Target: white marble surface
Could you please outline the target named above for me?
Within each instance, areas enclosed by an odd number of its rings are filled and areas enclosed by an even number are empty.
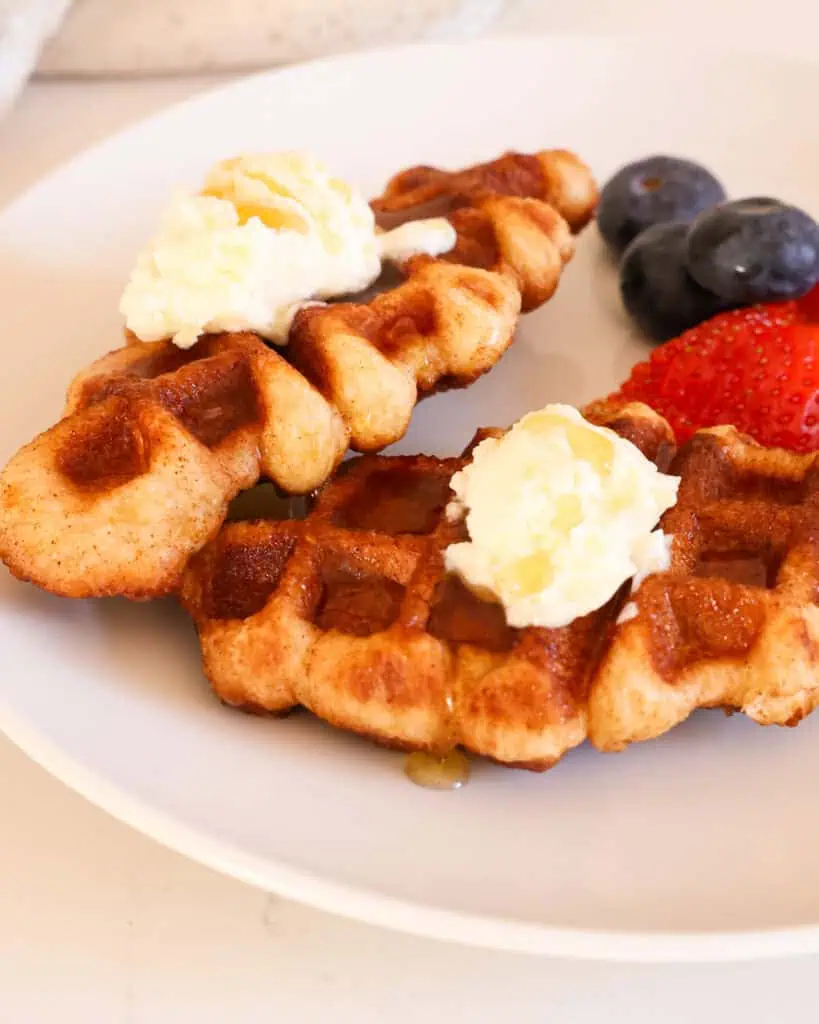
[[[0,818],[3,836],[0,857],[0,1024],[224,1024],[228,1022],[396,1022],[460,1020],[478,1023],[506,1020],[568,1024],[680,1024],[684,1022],[766,1024],[812,1019],[817,964],[811,959],[724,966],[636,967],[565,963],[442,945],[340,920],[264,894],[188,862],[135,833],[82,801],[0,738]],[[131,84],[34,84],[0,129],[0,204],[85,145],[134,119],[210,83],[199,79]]]

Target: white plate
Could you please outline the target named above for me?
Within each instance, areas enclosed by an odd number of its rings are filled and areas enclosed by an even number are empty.
[[[536,952],[639,959],[720,958],[819,950],[819,827],[814,809],[819,760],[819,715],[795,731],[758,728],[741,718],[702,713],[663,739],[612,758],[582,748],[543,777],[477,763],[471,783],[460,792],[441,794],[414,788],[401,774],[402,759],[300,716],[278,721],[255,719],[220,707],[202,681],[194,632],[174,606],[60,601],[2,576],[0,586],[0,721],[9,735],[46,767],[109,811],[187,855],[254,883],[343,914],[427,935]],[[316,149],[341,172],[373,192],[395,170],[422,160],[457,166],[518,147],[570,146],[590,161],[602,181],[621,162],[661,149],[702,159],[723,177],[734,194],[771,193],[819,211],[819,147],[803,110],[819,89],[819,68],[756,57],[661,49],[655,43],[562,38],[397,50],[326,62],[248,80],[177,107],[104,143],[35,188],[0,218],[3,352],[1,457],[55,418],[72,372],[118,341],[118,294],[134,254],[172,185],[197,182],[210,161],[241,150],[298,146]],[[647,348],[627,330],[595,230],[590,228],[554,302],[527,318],[502,365],[467,392],[439,396],[421,407],[401,450],[456,452],[479,424],[503,423],[551,399],[580,402],[607,390]]]

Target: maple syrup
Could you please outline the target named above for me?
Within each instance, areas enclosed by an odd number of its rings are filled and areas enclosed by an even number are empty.
[[[309,509],[309,497],[284,495],[273,483],[262,482],[238,495],[229,505],[228,520],[244,520],[261,519],[273,521],[295,519],[303,519]]]
[[[404,767],[405,775],[415,784],[429,789],[448,790],[461,788],[469,779],[470,771],[470,761],[464,752],[456,748],[441,757],[420,750],[407,755]]]

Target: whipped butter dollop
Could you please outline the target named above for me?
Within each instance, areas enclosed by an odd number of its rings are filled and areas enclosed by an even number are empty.
[[[209,172],[201,194],[178,193],[165,211],[157,234],[139,254],[119,305],[128,329],[144,342],[172,338],[180,348],[191,347],[202,333],[249,330],[278,343],[285,342],[295,311],[305,303],[354,293],[367,287],[379,276],[383,259],[400,261],[420,252],[438,256],[452,248],[456,240],[453,227],[443,217],[410,223],[392,232],[378,233],[373,213],[364,197],[331,173],[317,157],[297,150],[276,153],[245,155],[219,163]]]
[[[680,479],[663,473],[632,444],[611,431],[588,423],[572,406],[554,405],[526,415],[501,438],[485,440],[475,448],[471,462],[451,479],[455,499],[448,512],[454,517],[464,516],[469,540],[449,546],[444,553],[447,570],[457,573],[472,590],[502,602],[510,626],[561,627],[605,604],[629,578],[639,583],[646,575],[669,568],[670,540],[656,527],[661,514],[675,504]]]

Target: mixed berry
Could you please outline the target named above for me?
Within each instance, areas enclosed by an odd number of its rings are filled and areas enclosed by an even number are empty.
[[[762,444],[803,452],[819,451],[819,318],[819,289],[802,300],[757,305],[725,312],[654,349],[649,358],[635,366],[615,397],[645,402],[668,420],[680,442],[687,440],[696,429],[720,425],[733,425]]]
[[[657,224],[673,222],[688,223],[703,211],[711,208],[726,198],[724,187],[708,170],[691,161],[663,155],[656,155],[629,164],[619,170],[603,187],[597,212],[597,223],[601,234],[614,253],[619,256],[640,233]]]
[[[802,452],[819,451],[819,226],[805,211],[775,199],[758,197],[729,201],[715,176],[693,161],[667,156],[653,156],[622,167],[603,188],[598,213],[599,232],[619,263],[620,292],[626,310],[650,341],[662,342],[645,361],[638,363],[614,397],[645,402],[668,420],[681,443],[701,428],[730,424],[764,444]]]
[[[691,161],[668,156],[654,156],[622,167],[603,188],[597,218],[601,235],[620,262],[620,287],[624,306],[650,340],[662,343],[721,311],[757,303],[802,297],[819,282],[819,226],[806,212],[769,197],[727,201],[722,185],[708,170]]]

